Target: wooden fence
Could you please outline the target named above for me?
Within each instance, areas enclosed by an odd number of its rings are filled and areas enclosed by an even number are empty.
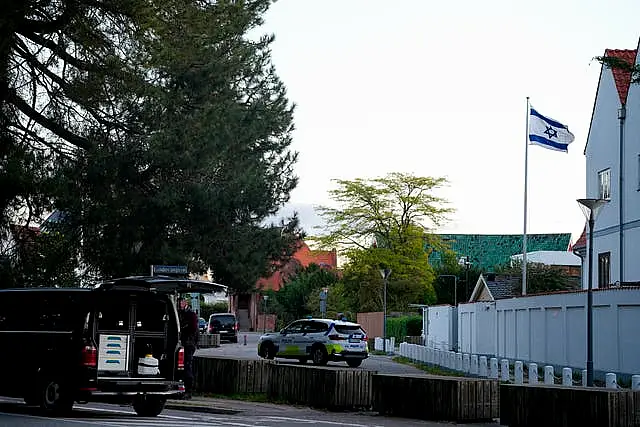
[[[221,394],[236,394],[259,393],[266,393],[270,374],[268,367],[275,362],[260,360],[246,360],[210,357],[194,357],[194,364],[195,388],[198,392]]]
[[[357,313],[357,323],[359,323],[367,333],[367,336],[371,338],[383,336],[383,329],[384,317],[383,312],[370,312],[366,313]]]

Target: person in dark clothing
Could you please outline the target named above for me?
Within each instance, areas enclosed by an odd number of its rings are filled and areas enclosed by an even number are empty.
[[[187,300],[182,297],[178,299],[178,305],[181,333],[181,342],[184,349],[184,373],[185,399],[190,399],[193,391],[194,382],[193,365],[193,357],[197,347],[199,335],[198,325],[199,321],[198,317],[191,309],[188,304]]]

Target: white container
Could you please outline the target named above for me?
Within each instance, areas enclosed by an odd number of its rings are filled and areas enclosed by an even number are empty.
[[[158,366],[159,364],[159,360],[150,355],[147,355],[143,358],[138,358],[138,375],[159,375],[159,370]]]

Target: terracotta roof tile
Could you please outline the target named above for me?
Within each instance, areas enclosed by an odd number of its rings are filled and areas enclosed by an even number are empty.
[[[614,79],[620,99],[621,104],[626,104],[627,96],[631,80],[631,72],[614,68],[612,71]],[[605,56],[610,57],[614,57],[633,65],[635,62],[637,50],[605,49]]]
[[[572,251],[576,252],[574,251],[584,248],[586,248],[586,225],[582,233],[579,238],[576,242],[572,247]]]

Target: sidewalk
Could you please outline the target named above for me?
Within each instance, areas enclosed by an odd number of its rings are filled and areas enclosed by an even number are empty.
[[[312,410],[311,408],[292,405],[279,404],[237,400],[205,397],[203,396],[195,396],[190,400],[168,400],[165,407],[166,409],[227,415],[233,415],[247,412],[252,414],[259,413],[263,415],[279,415],[298,411],[302,413]]]

